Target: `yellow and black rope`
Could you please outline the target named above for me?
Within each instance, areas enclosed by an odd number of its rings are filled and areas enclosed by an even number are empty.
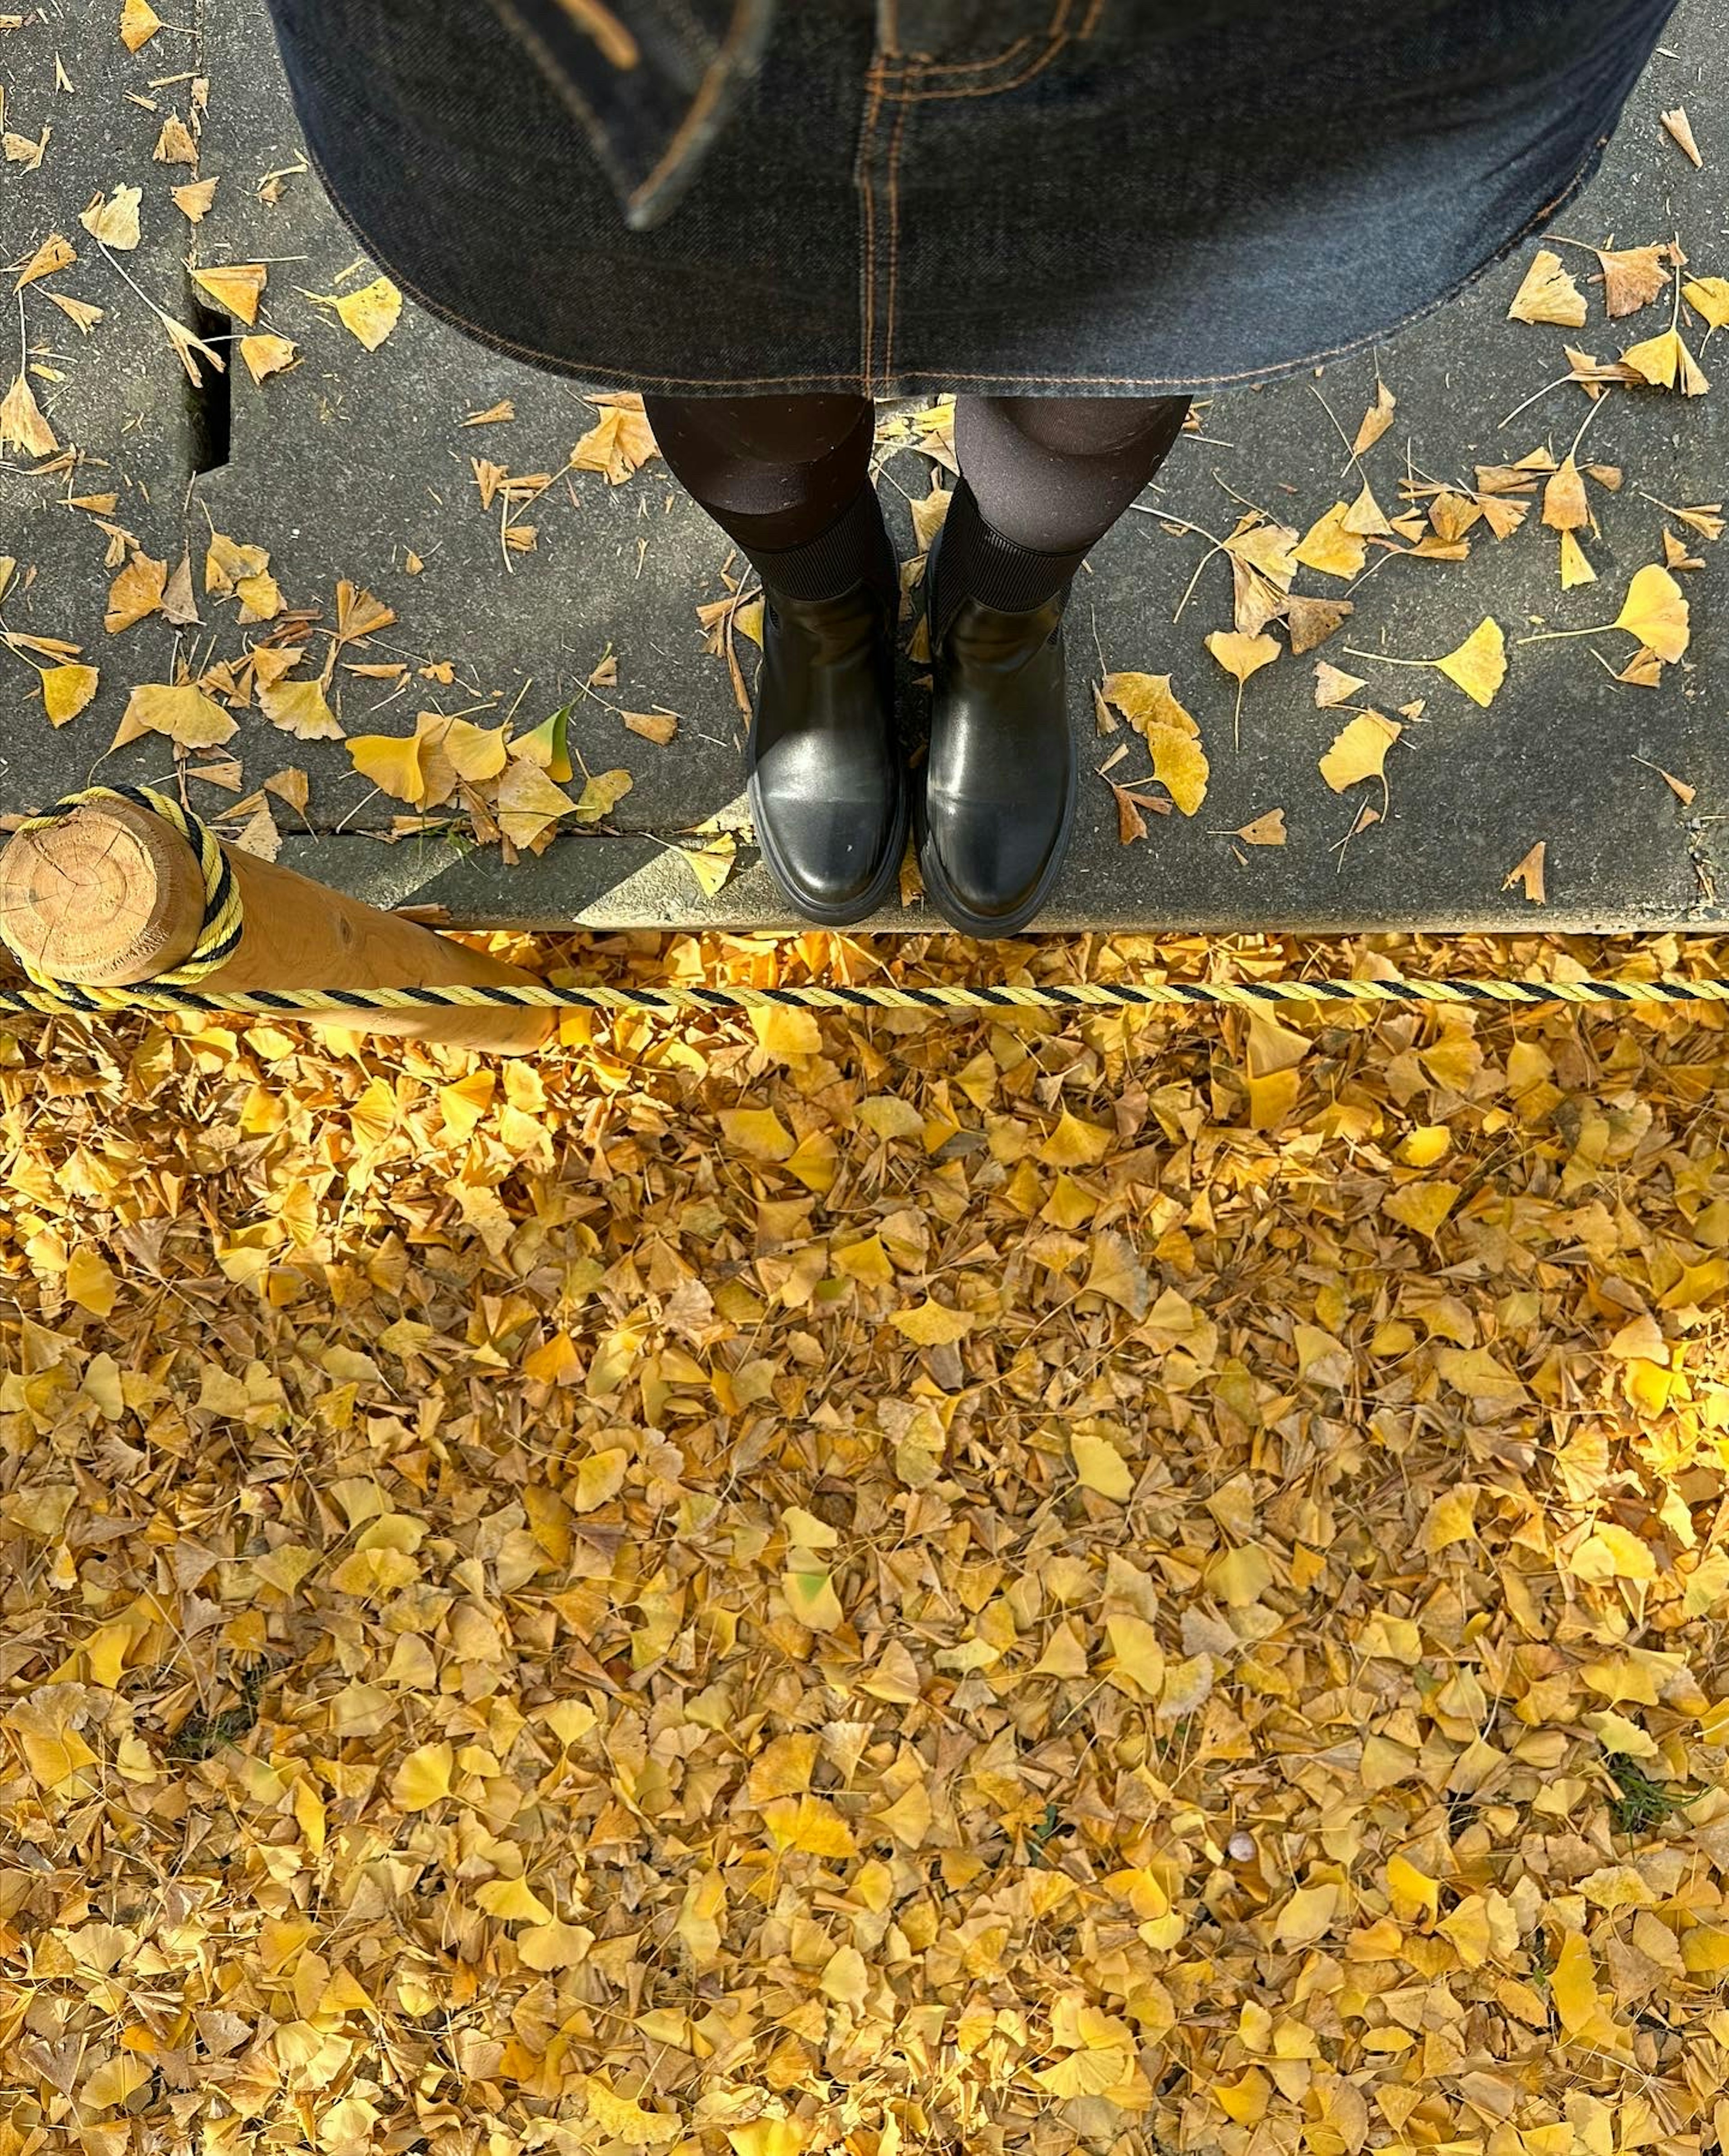
[[[1284,1005],[1336,1004],[1414,1006],[1461,1004],[1502,1008],[1602,1005],[1636,1007],[1729,1004],[1729,983],[1719,979],[1359,978],[916,985],[805,983],[767,988],[698,983],[655,987],[546,983],[208,992],[198,987],[238,947],[242,928],[240,896],[220,843],[201,821],[172,798],[149,788],[96,788],[69,798],[19,828],[45,829],[86,803],[110,798],[132,802],[165,819],[196,850],[205,884],[205,919],[192,953],[183,963],[145,984],[116,988],[89,988],[54,980],[23,963],[30,986],[0,988],[0,1012],[52,1015],[131,1009],[198,1015],[356,1017],[433,1010],[551,1009],[668,1018],[790,1009],[839,1012],[913,1011],[962,1015],[1022,1011],[1061,1013],[1193,1008],[1265,1009]]]

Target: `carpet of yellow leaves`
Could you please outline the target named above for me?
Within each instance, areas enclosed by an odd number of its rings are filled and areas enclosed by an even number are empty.
[[[983,1019],[772,1013],[760,1025],[566,1023],[560,1049],[522,1065],[219,1023],[21,1025],[0,1045],[0,2152],[673,2153],[1217,2151],[1223,2156],[1698,2156],[1729,2144],[1728,1183],[1720,1009]],[[542,956],[589,978],[870,977],[891,952],[813,936],[793,946],[628,937]],[[1381,944],[1409,970],[1721,963],[1721,947]],[[1288,969],[1299,950],[1080,942],[1036,949],[1034,970]],[[984,970],[966,947],[929,942],[891,953],[917,978]]]

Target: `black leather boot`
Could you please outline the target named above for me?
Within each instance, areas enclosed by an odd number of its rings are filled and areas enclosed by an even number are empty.
[[[879,908],[894,889],[905,848],[908,813],[903,759],[894,713],[894,644],[900,593],[895,557],[875,489],[868,485],[829,531],[807,545],[779,552],[750,552],[764,586],[763,653],[746,752],[751,805],[757,842],[778,884],[801,914],[821,926],[856,923]]]
[[[978,938],[1012,935],[1028,925],[1044,903],[1064,860],[1077,802],[1078,760],[1068,720],[1062,618],[1071,580],[1085,554],[1046,556],[1011,544],[986,526],[963,480],[926,564],[927,614],[934,675],[929,752],[916,806],[921,873],[927,895],[952,925]]]

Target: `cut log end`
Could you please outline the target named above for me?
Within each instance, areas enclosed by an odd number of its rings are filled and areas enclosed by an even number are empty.
[[[195,945],[203,916],[204,897],[200,867],[189,845],[163,820],[129,802],[109,802],[84,806],[47,829],[16,834],[0,855],[0,935],[21,961],[54,978],[85,986],[120,987],[146,982],[185,961]]]

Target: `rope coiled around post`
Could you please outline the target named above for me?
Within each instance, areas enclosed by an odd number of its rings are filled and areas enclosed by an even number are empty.
[[[203,916],[194,947],[187,959],[141,987],[108,988],[62,983],[15,952],[18,965],[35,987],[33,991],[0,991],[0,1008],[49,1012],[89,1012],[137,1008],[158,994],[172,999],[178,991],[191,991],[233,955],[243,931],[242,904],[239,889],[220,841],[198,817],[172,797],[152,788],[95,787],[64,798],[47,810],[20,822],[19,832],[41,831],[68,820],[80,808],[104,802],[125,802],[149,811],[172,827],[197,855],[204,886]],[[193,1009],[182,1000],[167,1000],[154,1008]],[[213,1007],[221,998],[205,998]]]

